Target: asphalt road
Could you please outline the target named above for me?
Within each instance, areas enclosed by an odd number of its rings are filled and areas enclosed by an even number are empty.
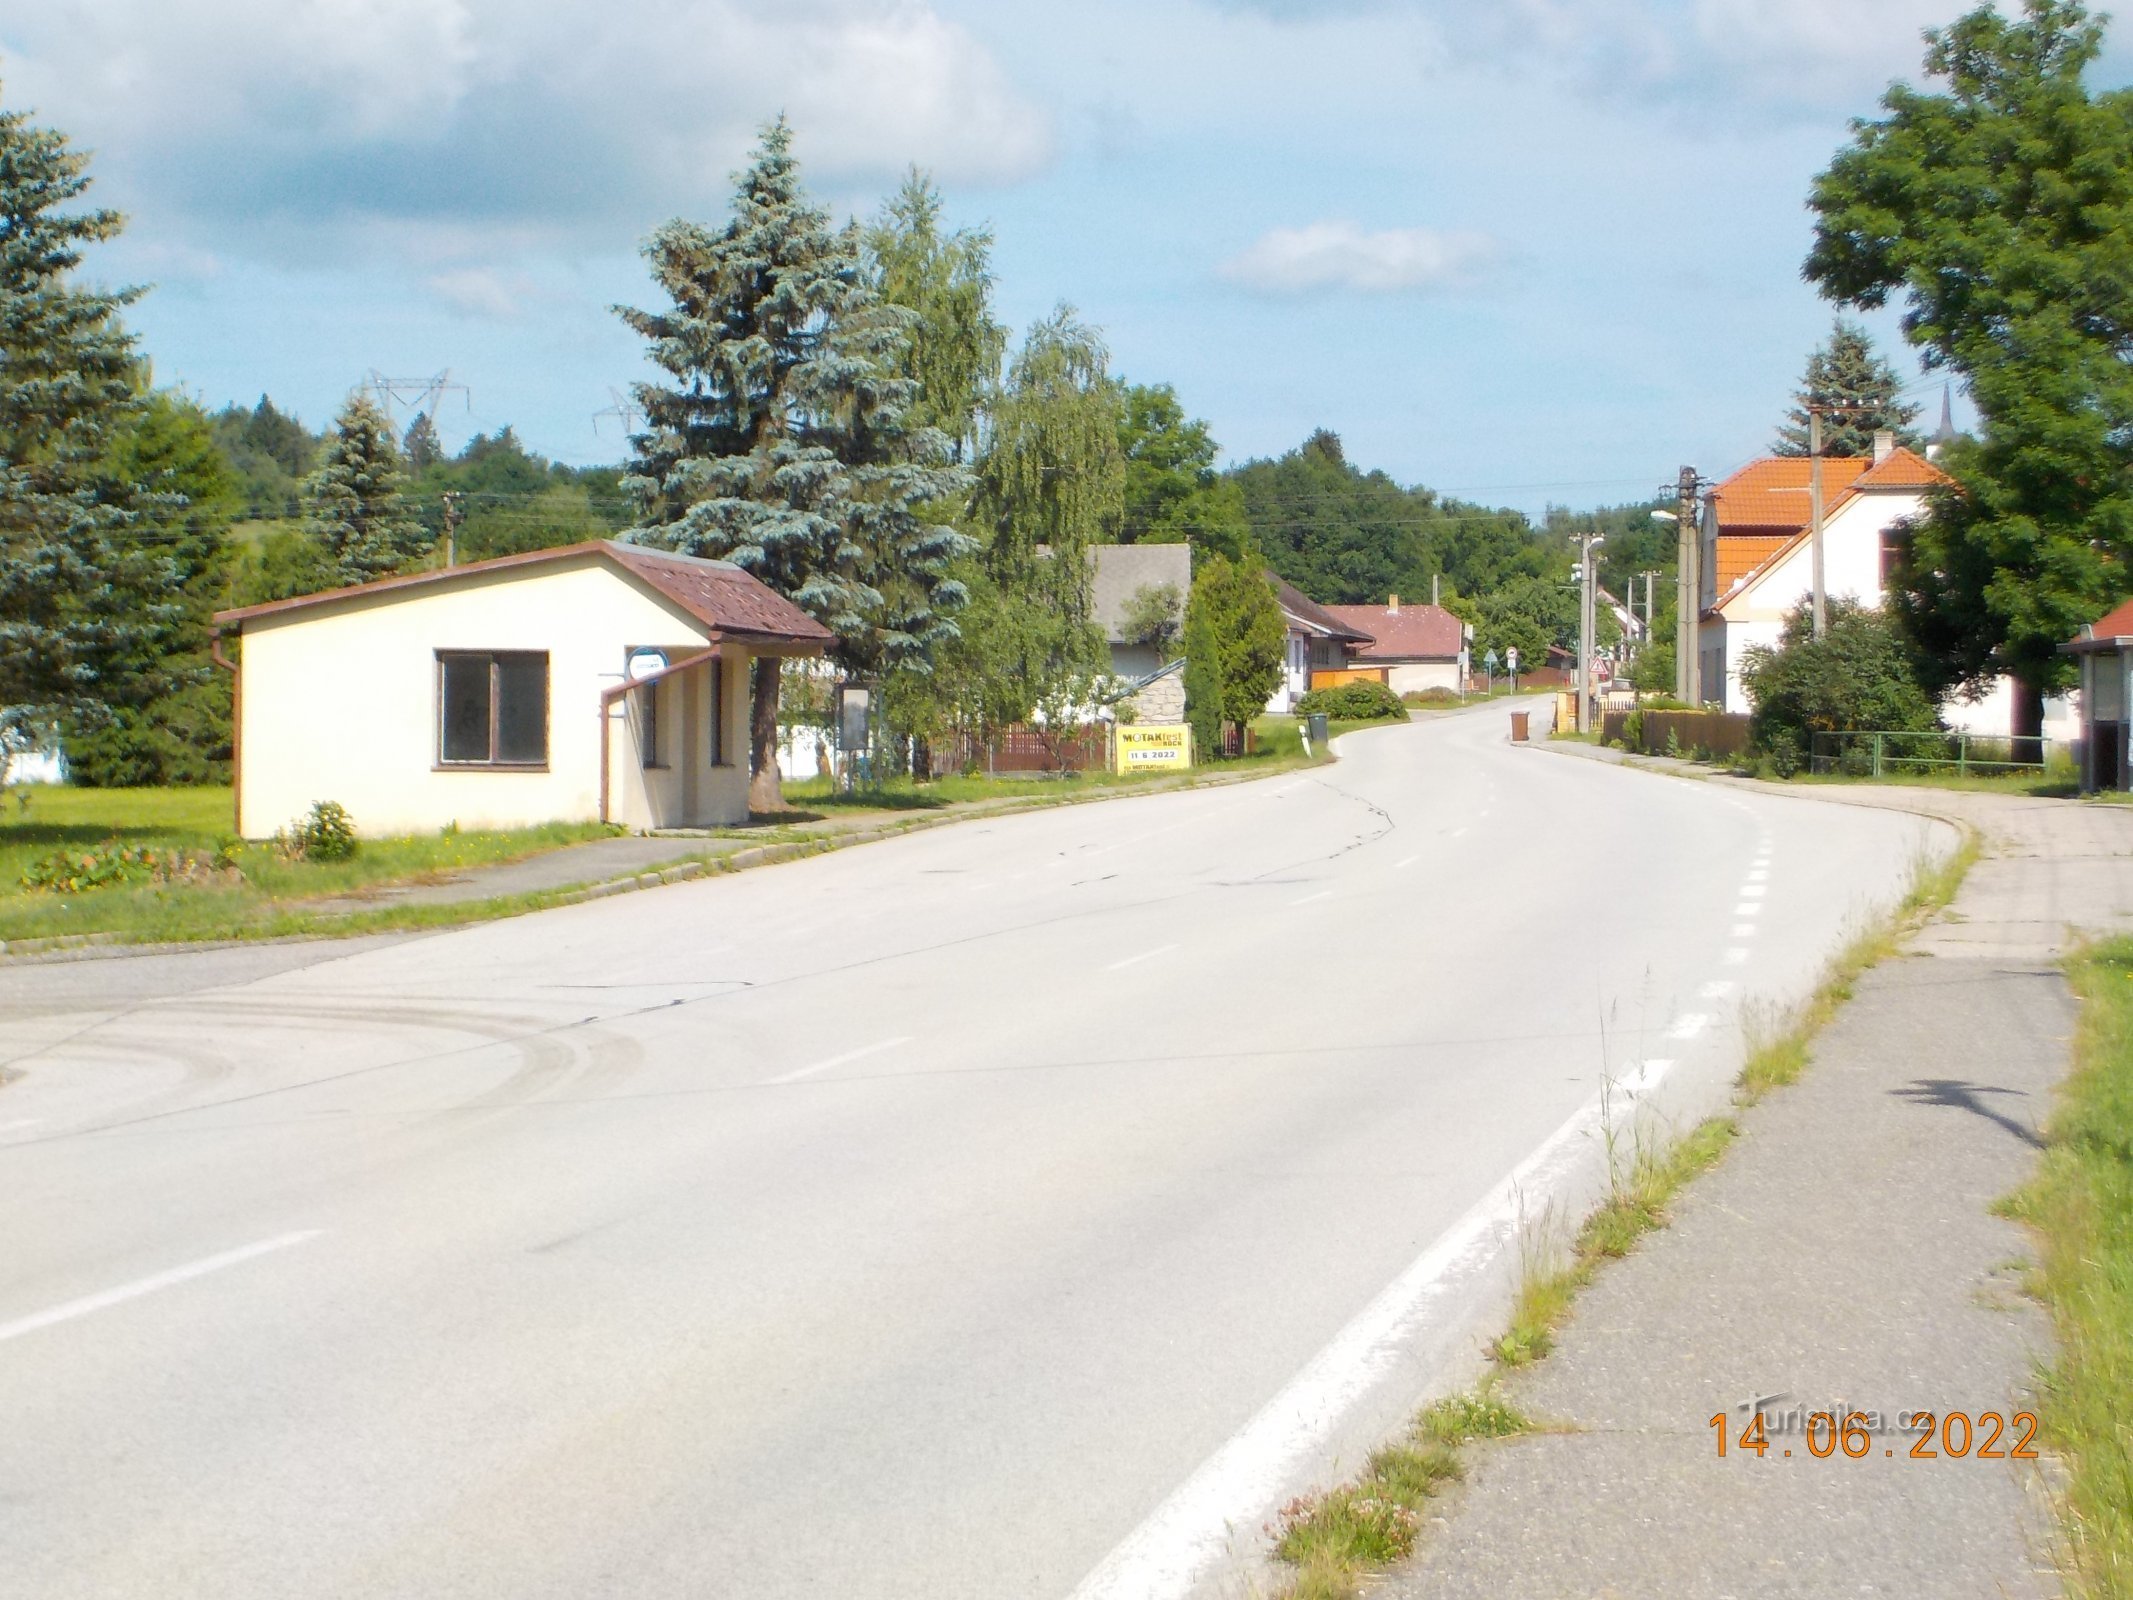
[[[1340,765],[1306,776],[1027,814],[432,937],[0,969],[0,1057],[20,1077],[0,1093],[0,1569],[8,1592],[40,1597],[680,1597],[1103,1600],[1232,1591],[1274,1503],[1359,1456],[1377,1429],[1471,1365],[1529,1230],[1591,1193],[1607,1146],[1715,1103],[1738,1056],[1742,1004],[1801,991],[1844,928],[1896,893],[1932,833],[1919,818],[1746,793],[1509,748],[1501,709],[1349,737]]]

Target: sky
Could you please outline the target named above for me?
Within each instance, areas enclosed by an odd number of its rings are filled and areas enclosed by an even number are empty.
[[[810,188],[838,214],[870,215],[913,163],[941,185],[952,223],[992,228],[1001,316],[1018,330],[1065,301],[1105,332],[1117,373],[1174,387],[1234,461],[1283,453],[1320,426],[1342,435],[1350,461],[1472,500],[1536,511],[1644,499],[1685,463],[1717,475],[1764,451],[1832,311],[1798,276],[1811,234],[1807,188],[1892,79],[1918,75],[1922,32],[1965,9],[1957,0],[649,0],[44,0],[0,13],[0,106],[28,110],[94,152],[95,197],[131,220],[87,268],[99,280],[153,285],[130,315],[158,376],[213,407],[267,395],[319,426],[365,376],[453,377],[436,419],[448,446],[510,423],[530,448],[575,465],[621,458],[615,393],[646,374],[640,347],[610,308],[653,301],[637,243],[672,215],[716,224],[760,124],[788,114]],[[1865,319],[1935,420],[1940,398],[1886,312]],[[2117,38],[2099,76],[2124,83],[2133,55]]]

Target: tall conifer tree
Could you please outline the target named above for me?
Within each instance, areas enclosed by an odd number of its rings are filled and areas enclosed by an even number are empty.
[[[1876,352],[1864,327],[1840,318],[1835,323],[1828,341],[1811,355],[1799,391],[1774,446],[1779,456],[1804,456],[1810,452],[1809,406],[1824,406],[1823,454],[1836,457],[1871,456],[1877,431],[1893,431],[1902,443],[1914,446],[1919,442],[1910,426],[1919,414],[1919,406],[1901,401],[1902,382],[1892,366]]]
[[[952,638],[964,591],[950,570],[968,540],[925,515],[925,506],[959,494],[968,480],[949,460],[946,437],[910,420],[916,385],[900,373],[913,313],[885,302],[863,271],[857,229],[837,229],[805,196],[783,118],[765,129],[750,166],[737,177],[733,216],[716,232],[678,218],[655,232],[643,251],[671,305],[656,312],[617,307],[667,379],[635,387],[647,424],[635,438],[626,489],[637,501],[640,523],[626,537],[659,547],[733,561],[832,629],[840,666],[867,675],[922,669],[936,649]],[[773,811],[782,805],[776,761],[779,662],[763,657],[757,662],[751,721],[751,806]]]
[[[435,541],[414,513],[405,496],[407,474],[384,412],[360,392],[345,403],[328,437],[318,471],[305,483],[302,500],[306,530],[332,565],[338,582],[356,584],[387,577],[412,567],[428,555]]]
[[[123,220],[112,210],[63,210],[88,189],[87,160],[57,131],[33,126],[22,112],[0,111],[0,782],[5,780],[6,755],[60,718],[93,715],[105,702],[124,655],[167,609],[170,569],[152,541],[132,538],[130,495],[105,471],[113,428],[139,408],[138,356],[118,314],[140,291],[94,289],[76,279],[85,247],[117,235]]]

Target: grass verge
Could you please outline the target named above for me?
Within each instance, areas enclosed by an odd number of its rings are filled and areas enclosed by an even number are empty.
[[[589,884],[446,902],[406,901],[352,909],[346,902],[372,891],[424,885],[623,831],[594,824],[556,824],[517,830],[366,840],[356,858],[338,864],[289,859],[269,845],[230,840],[231,792],[227,787],[100,790],[35,785],[0,797],[0,943],[93,936],[127,944],[347,936],[459,926],[542,910],[580,898]],[[1139,793],[1275,776],[1331,760],[1325,749],[1304,755],[1295,717],[1259,720],[1259,747],[1253,755],[1178,774],[945,778],[921,787],[905,782],[845,797],[820,779],[786,785],[791,811],[744,828],[716,830],[716,836],[809,855],[976,810],[990,815]],[[55,851],[93,851],[110,845],[212,856],[229,864],[199,881],[124,884],[62,893],[21,890],[22,874]],[[636,869],[638,875],[697,861],[713,872],[740,865],[676,837],[672,857]],[[1334,735],[1373,724],[1334,723]]]
[[[1638,1139],[1625,1156],[1610,1148],[1609,1192],[1581,1224],[1567,1251],[1552,1248],[1544,1226],[1524,1240],[1520,1282],[1505,1330],[1489,1347],[1496,1369],[1477,1388],[1433,1405],[1418,1418],[1407,1438],[1373,1455],[1360,1479],[1337,1489],[1301,1498],[1282,1510],[1274,1533],[1274,1556],[1294,1570],[1283,1600],[1356,1600],[1371,1575],[1411,1555],[1421,1527],[1420,1505],[1462,1474],[1459,1447],[1475,1440],[1514,1436],[1535,1426],[1500,1393],[1500,1375],[1546,1358],[1582,1292],[1608,1262],[1629,1255],[1644,1236],[1668,1224],[1672,1203],[1688,1185],[1719,1162],[1741,1130],[1735,1117],[1710,1117],[1673,1142],[1657,1146]],[[1952,901],[1979,850],[1969,833],[1943,862],[1918,861],[1904,899],[1879,923],[1844,946],[1807,1002],[1751,1037],[1735,1098],[1744,1107],[1800,1077],[1812,1040],[1848,998],[1859,977]],[[2117,1046],[2123,1075],[2097,1121],[2117,1129],[2115,1207],[2103,1224],[2116,1229],[2119,1304],[2104,1364],[2109,1374],[2084,1403],[2083,1421],[2099,1429],[2126,1415],[2133,1390],[2133,1063],[2133,941],[2127,941],[2113,994],[2125,1009]],[[2115,1436],[2117,1453],[2100,1470],[2093,1497],[2116,1505],[2117,1562],[2133,1561],[2133,1437],[2121,1421]],[[2133,1600],[2133,1587],[2097,1588],[2092,1600]]]
[[[2133,939],[2094,947],[2070,962],[2070,974],[2082,1006],[2073,1073],[2061,1090],[2038,1175],[2006,1208],[2036,1232],[2042,1257],[2037,1282],[2057,1333],[2057,1356],[2042,1380],[2043,1433],[2069,1467],[2061,1499],[2072,1592],[2086,1600],[2126,1600],[2133,1595]]]
[[[1353,1600],[1366,1576],[1410,1555],[1421,1530],[1423,1508],[1443,1487],[1462,1476],[1459,1447],[1479,1439],[1507,1437],[1527,1430],[1532,1424],[1506,1401],[1492,1382],[1433,1404],[1417,1418],[1406,1437],[1373,1453],[1361,1477],[1332,1491],[1300,1498],[1281,1510],[1274,1532],[1276,1557],[1295,1571],[1288,1592],[1289,1600]]]

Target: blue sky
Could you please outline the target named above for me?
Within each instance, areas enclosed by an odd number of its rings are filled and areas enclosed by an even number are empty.
[[[133,316],[159,374],[213,405],[269,393],[316,425],[366,373],[452,373],[469,391],[438,417],[448,444],[510,422],[531,447],[575,464],[616,459],[617,431],[593,418],[642,367],[610,304],[649,299],[635,241],[668,215],[714,220],[756,125],[786,110],[815,191],[839,212],[870,211],[912,161],[937,175],[956,221],[993,226],[1002,315],[1018,328],[1066,299],[1106,331],[1120,373],[1173,384],[1234,459],[1282,452],[1319,425],[1342,433],[1352,460],[1471,498],[1532,509],[1640,498],[1686,462],[1720,472],[1763,450],[1829,312],[1799,280],[1808,183],[1891,78],[1916,73],[1920,30],[1963,9],[1952,0],[1093,0],[1054,5],[905,0],[48,0],[0,19],[0,92],[95,150],[99,198],[130,213],[129,232],[93,262],[98,276],[155,285]],[[1873,324],[1906,374],[1917,372],[1886,315]]]

